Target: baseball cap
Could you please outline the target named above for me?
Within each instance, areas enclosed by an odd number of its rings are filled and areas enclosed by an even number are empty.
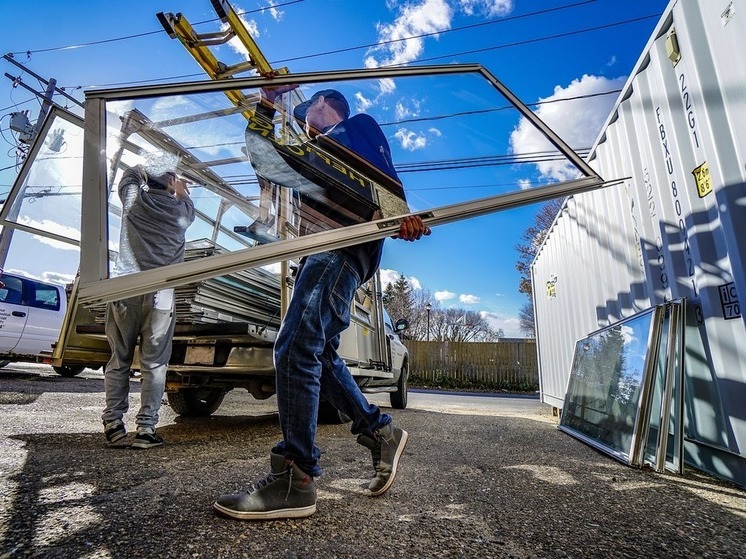
[[[349,118],[350,112],[349,105],[343,94],[336,90],[332,89],[325,89],[317,92],[309,99],[301,103],[295,107],[293,113],[296,119],[303,121],[305,121],[306,115],[309,108],[319,97],[329,98],[337,100],[342,104],[344,113],[342,118],[346,119]]]

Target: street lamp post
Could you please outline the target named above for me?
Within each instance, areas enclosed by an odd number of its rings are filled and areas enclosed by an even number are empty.
[[[432,309],[432,305],[429,301],[426,305],[427,319],[427,341],[430,341],[430,313]]]

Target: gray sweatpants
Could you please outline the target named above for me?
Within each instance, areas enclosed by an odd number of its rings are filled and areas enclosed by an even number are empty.
[[[172,341],[175,324],[173,289],[168,289],[107,304],[105,329],[112,355],[104,370],[106,403],[102,418],[105,423],[122,418],[129,406],[130,370],[139,336],[141,340],[139,357],[142,382],[141,393],[141,405],[135,421],[138,427],[155,427],[159,418],[159,411],[165,387],[166,374],[172,348]]]

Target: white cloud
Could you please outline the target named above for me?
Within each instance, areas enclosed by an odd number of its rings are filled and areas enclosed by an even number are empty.
[[[388,285],[397,281],[401,274],[399,271],[388,269],[380,269],[381,281],[381,287],[384,291]],[[419,279],[413,276],[411,276],[406,278],[413,290],[422,290],[422,285]]]
[[[227,43],[229,47],[248,61],[250,59],[249,52],[237,36],[235,36]],[[242,15],[238,15],[239,18],[246,28],[249,33],[255,40],[261,36],[256,21],[247,19]],[[230,27],[228,23],[221,23],[221,31],[226,31]],[[271,11],[272,15],[277,19],[274,12]]]
[[[414,151],[425,148],[427,144],[427,140],[423,135],[419,135],[416,133],[405,128],[400,128],[394,135],[399,142],[402,148],[409,151]]]
[[[428,132],[434,136],[439,137],[443,136],[442,135],[442,132],[438,129],[434,127],[432,127],[428,129]]]
[[[477,296],[469,294],[462,294],[460,295],[459,296],[459,300],[462,304],[473,305],[471,304],[476,304],[480,302],[480,298]]]
[[[387,0],[386,5],[389,10],[398,9],[398,14],[392,23],[377,23],[378,45],[370,49],[363,59],[363,63],[366,68],[374,68],[391,65],[405,65],[418,59],[423,54],[425,41],[429,39],[437,40],[441,32],[450,30],[455,10],[460,10],[468,16],[475,16],[488,18],[505,16],[512,12],[515,0],[414,0],[406,2],[395,0]],[[392,93],[395,88],[393,80],[381,80],[379,87],[382,95]]]
[[[385,78],[378,81],[380,91],[382,95],[393,93],[396,89],[396,85],[394,80],[390,78]]]
[[[434,293],[434,297],[438,302],[442,302],[447,301],[456,297],[456,294],[452,292],[444,290],[445,291],[438,291]]]
[[[531,181],[527,179],[519,179],[518,183],[520,190],[526,190],[531,188]]]
[[[283,19],[284,13],[282,10],[279,10],[275,7],[277,3],[271,0],[267,3],[270,5],[268,9],[272,18],[276,21],[280,21]],[[235,4],[234,5],[234,9],[236,9]]]
[[[374,105],[374,101],[367,98],[360,92],[355,92],[354,96],[356,103],[356,107],[358,112],[366,112],[370,107]]]
[[[626,325],[622,325],[620,328],[620,333],[624,341],[625,346],[626,345],[630,344],[637,339],[636,338],[634,330],[630,327]]]
[[[488,16],[505,16],[512,12],[514,5],[514,0],[459,0],[459,4],[462,10],[468,15],[472,15],[476,13],[484,14]]]
[[[65,226],[48,219],[38,220],[31,219],[27,217],[21,216],[18,220],[19,223],[36,229],[72,239],[79,239],[79,230],[76,228]],[[79,248],[75,245],[38,235],[33,235],[34,239],[42,243],[58,249],[79,252]]]
[[[582,97],[593,94],[620,89],[626,80],[622,77],[613,79],[595,76],[584,75],[579,79],[574,80],[566,87],[556,86],[552,95],[539,101],[547,101],[572,97],[581,97],[568,101],[540,105],[536,111],[537,116],[574,149],[591,148],[616,99],[616,95],[601,95],[593,97]],[[510,135],[511,152],[515,154],[524,154],[556,150],[524,117]],[[558,180],[568,180],[577,177],[577,172],[574,166],[564,161],[544,161],[536,164],[542,177]]]
[[[15,274],[48,283],[63,285],[71,283],[75,280],[75,274],[65,274],[57,272],[45,271],[39,276],[30,273],[24,270],[16,268],[8,268],[4,270],[6,273]]]
[[[394,115],[397,120],[402,120],[407,118],[411,118],[419,116],[421,103],[418,99],[408,99],[407,104],[402,100],[396,102],[395,107]]]
[[[484,311],[480,311],[480,315],[485,319],[490,327],[495,330],[502,329],[505,337],[512,338],[525,338],[525,334],[522,333],[520,329],[520,321],[518,317],[512,317],[506,316],[500,313]]]
[[[423,52],[424,37],[417,37],[420,35],[440,32],[450,29],[453,13],[451,8],[445,0],[423,0],[417,3],[406,3],[401,8],[398,16],[391,24],[377,24],[380,45],[375,47],[365,61],[366,66],[371,67],[405,64],[417,59]]]

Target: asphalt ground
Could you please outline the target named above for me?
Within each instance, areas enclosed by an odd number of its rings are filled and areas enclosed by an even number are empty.
[[[43,366],[12,364],[0,371],[0,559],[23,557],[46,558],[410,558],[477,557],[535,558],[660,557],[733,558],[746,556],[746,491],[690,469],[682,477],[629,468],[558,430],[550,408],[534,398],[467,394],[411,392],[409,409],[392,411],[397,424],[411,433],[395,484],[385,496],[370,499],[365,488],[372,471],[369,453],[355,442],[346,425],[322,425],[317,433],[325,474],[319,481],[318,513],[308,519],[250,523],[216,517],[210,506],[217,495],[247,488],[250,480],[269,470],[269,449],[280,437],[273,398],[257,402],[247,392],[234,390],[212,418],[182,419],[164,405],[158,430],[167,442],[162,448],[135,451],[125,444],[108,447],[99,420],[104,397],[102,373],[88,370],[78,378],[64,379]],[[139,382],[133,380],[132,410],[137,410]],[[374,395],[371,400],[387,407],[387,395]],[[134,430],[134,411],[130,411],[127,428]]]

